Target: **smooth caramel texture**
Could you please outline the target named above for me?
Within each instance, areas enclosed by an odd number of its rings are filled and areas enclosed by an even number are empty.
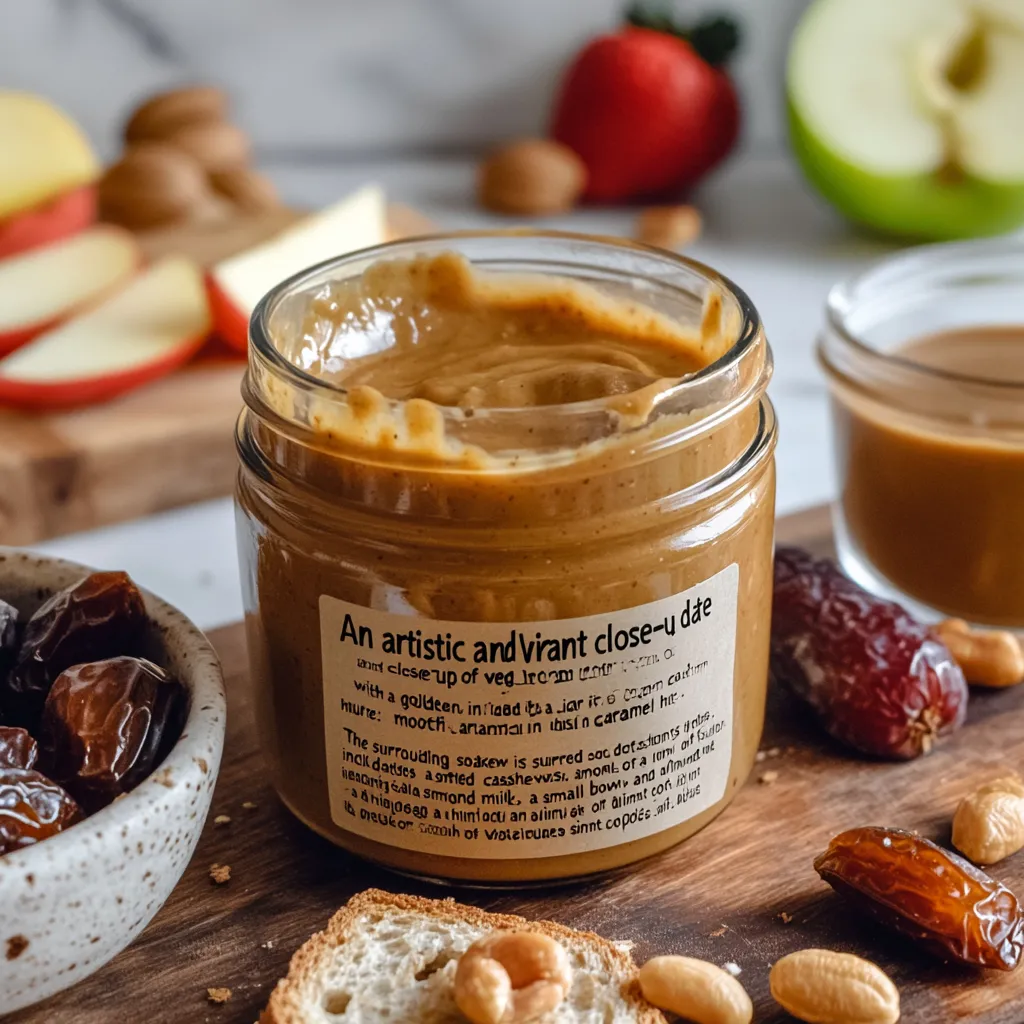
[[[1024,626],[1024,435],[1018,426],[1015,438],[996,425],[986,426],[984,402],[980,400],[973,426],[942,421],[942,402],[937,398],[934,418],[900,413],[900,395],[883,396],[879,402],[841,392],[834,399],[843,513],[851,539],[880,573],[907,595],[943,613],[982,624]],[[1020,327],[952,330],[917,340],[898,351],[904,358],[938,370],[1020,386],[1024,402],[1024,328]]]
[[[243,467],[239,490],[248,633],[260,733],[279,793],[297,817],[346,849],[415,874],[488,881],[524,881],[585,875],[630,863],[665,849],[698,830],[726,806],[751,769],[762,729],[766,686],[775,480],[771,454],[726,484],[713,500],[678,502],[676,495],[733,465],[758,438],[762,410],[756,397],[694,442],[672,442],[679,425],[699,423],[708,409],[636,430],[633,426],[679,376],[702,368],[730,344],[719,297],[705,304],[705,332],[688,333],[654,311],[557,278],[487,279],[458,259],[373,266],[357,285],[336,286],[308,309],[303,328],[307,367],[317,340],[324,375],[349,386],[364,414],[317,405],[308,437],[291,438],[252,416],[246,426],[275,469],[271,483]],[[686,590],[734,562],[739,565],[732,757],[726,795],[716,805],[682,825],[638,841],[580,855],[495,861],[441,857],[384,846],[339,828],[330,816],[326,775],[318,600],[324,593],[359,605],[458,621],[524,622],[554,620],[628,608]],[[430,436],[438,397],[477,410],[477,402],[519,402],[527,409],[573,399],[585,402],[603,397],[624,409],[622,433],[595,441],[584,431],[570,451],[532,459],[527,446],[546,441],[543,408],[510,431],[501,448],[524,448],[523,457],[469,459],[440,435],[431,451],[386,426],[412,414]],[[337,353],[355,350],[383,302],[418,313],[393,322],[395,349],[343,359]],[[494,361],[498,343],[514,346]],[[369,307],[353,296],[373,294]],[[332,324],[346,324],[338,342]]]

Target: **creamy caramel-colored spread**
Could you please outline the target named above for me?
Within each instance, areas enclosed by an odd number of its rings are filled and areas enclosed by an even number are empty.
[[[916,340],[896,352],[911,363],[954,375],[965,402],[971,402],[970,420],[950,419],[949,378],[935,378],[931,402],[925,385],[916,397],[914,412],[904,411],[905,397],[897,388],[869,397],[842,390],[835,406],[842,481],[842,508],[851,539],[885,578],[911,597],[943,613],[986,624],[1024,627],[1024,434],[1019,425],[1019,404],[1024,397],[1024,327],[988,327],[943,332]],[[1007,424],[1005,412],[1017,403],[1018,425]]]
[[[620,866],[664,849],[698,830],[726,806],[752,767],[763,721],[767,667],[774,501],[773,427],[763,393],[770,369],[763,337],[758,368],[745,401],[733,402],[738,370],[698,406],[666,402],[680,385],[731,349],[740,328],[738,313],[712,287],[689,328],[644,303],[642,292],[565,279],[477,271],[458,255],[376,263],[357,279],[335,282],[313,296],[294,296],[270,322],[276,345],[295,365],[338,391],[309,394],[278,381],[264,382],[262,396],[273,415],[248,415],[242,431],[266,467],[261,475],[244,465],[239,487],[249,640],[260,730],[280,795],[299,818],[338,844],[391,866],[423,875],[505,881],[577,876]],[[321,599],[326,596],[359,608],[400,612],[430,636],[429,619],[469,623],[545,623],[630,609],[687,591],[733,565],[738,567],[730,758],[724,796],[689,821],[641,840],[563,856],[463,859],[388,846],[339,826],[329,804],[326,764]]]

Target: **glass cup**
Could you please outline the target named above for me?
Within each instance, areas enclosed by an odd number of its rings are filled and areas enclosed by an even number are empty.
[[[956,616],[977,624],[1024,628],[1024,239],[1009,238],[923,247],[894,256],[831,291],[818,353],[830,384],[839,493],[834,512],[836,543],[843,570],[869,590],[899,600],[926,620]],[[927,356],[927,347],[911,343],[951,331],[942,359]]]

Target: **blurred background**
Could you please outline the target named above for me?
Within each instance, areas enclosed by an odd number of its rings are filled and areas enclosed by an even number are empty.
[[[835,493],[826,389],[814,358],[828,287],[906,242],[1012,230],[1024,216],[1024,0],[677,0],[652,9],[689,29],[687,53],[659,54],[650,39],[618,64],[623,10],[618,0],[174,0],[0,0],[0,89],[37,95],[57,107],[84,137],[99,177],[100,215],[136,233],[148,258],[178,249],[205,265],[279,230],[285,222],[372,184],[384,189],[392,232],[522,223],[653,240],[710,264],[747,290],[762,315],[777,360],[772,392],[781,422],[778,511],[782,514],[826,501]],[[229,330],[215,321],[213,347],[203,348],[199,364],[114,401],[54,413],[0,405],[0,543],[23,543],[98,566],[123,568],[207,627],[241,618],[230,493],[233,459],[230,436],[242,363],[223,342]],[[151,97],[198,82],[224,91],[216,128],[171,176],[166,149],[143,168],[125,122]],[[12,139],[42,134],[37,122],[0,106],[0,188],[11,168]],[[561,151],[501,153],[488,189],[481,189],[482,161],[515,139],[547,136],[554,125]],[[340,247],[366,244],[374,200],[365,196],[336,222]],[[644,150],[662,128],[691,160],[662,181],[663,159]],[[520,203],[506,188],[511,173],[541,193],[548,201]],[[173,192],[187,176],[205,196],[189,213]],[[4,209],[0,193],[0,251],[6,225],[38,210]],[[739,44],[731,56],[732,29],[706,19],[725,15],[738,26]],[[60,162],[41,150],[25,167],[50,169]],[[209,162],[224,157],[225,145],[236,157],[227,177]],[[157,218],[150,184],[171,206]],[[800,123],[795,133],[787,124],[787,102]],[[0,404],[6,364],[0,361]]]
[[[3,87],[39,91],[74,115],[106,159],[119,153],[121,127],[134,105],[158,91],[185,82],[213,82],[230,90],[236,120],[251,134],[260,164],[267,169],[380,155],[470,153],[515,136],[545,132],[555,88],[572,56],[590,37],[617,28],[625,4],[611,0],[426,0],[179,0],[164,4],[143,0],[0,0],[5,28],[0,38],[0,73]],[[691,19],[710,11],[734,14],[744,28],[744,44],[736,59],[735,74],[746,107],[745,149],[776,152],[784,147],[784,107],[781,79],[789,35],[807,0],[724,0],[720,3],[678,3],[674,7]]]

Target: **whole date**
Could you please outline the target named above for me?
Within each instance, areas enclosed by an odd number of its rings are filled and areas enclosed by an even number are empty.
[[[1024,912],[1013,892],[959,856],[914,833],[897,829],[863,826],[837,835],[813,865],[820,876],[857,908],[944,959],[952,959],[968,965],[1009,971],[1017,967],[1024,951]]]
[[[0,768],[0,856],[36,843],[59,833],[82,818],[81,810],[69,794],[61,787],[35,770],[20,768]]]
[[[0,697],[4,721],[34,730],[50,687],[59,674],[71,666],[123,654],[138,654],[147,618],[142,595],[128,575],[122,572],[102,572],[93,574],[54,595],[42,605],[26,623],[18,655]]]
[[[834,562],[814,558],[800,549],[781,546],[776,551],[771,640],[771,674],[791,687],[814,711],[829,735],[864,754],[891,759],[910,759],[929,752],[937,739],[962,725],[969,694],[964,676],[949,652],[928,627],[918,622],[898,604],[874,597],[844,576]]]
[[[87,813],[93,813],[142,781],[166,754],[181,732],[187,709],[187,695],[184,687],[153,663],[133,657],[119,657],[73,667],[63,672],[54,683],[45,702],[40,729],[41,765],[47,774],[71,793]]]
[[[16,727],[0,726],[0,768],[33,768],[38,758],[38,746],[35,739],[26,730]]]

